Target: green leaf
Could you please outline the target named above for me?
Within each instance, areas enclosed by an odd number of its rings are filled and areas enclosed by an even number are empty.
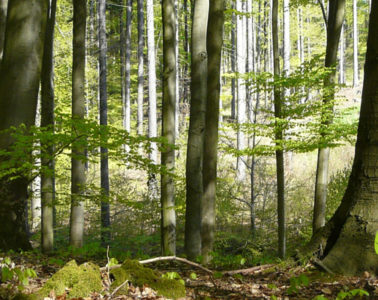
[[[10,280],[12,280],[14,273],[14,272],[7,267],[3,267],[2,270],[2,277],[1,277],[3,282]]]
[[[242,265],[244,265],[246,261],[246,259],[245,258],[241,258],[240,263]]]
[[[8,257],[7,256],[4,260],[5,264],[10,265],[11,263],[11,259]]]
[[[375,247],[375,251],[377,255],[378,253],[378,231],[376,232],[375,241],[375,245],[374,243]]]
[[[197,277],[196,273],[192,272],[190,275],[190,277],[192,280],[196,280],[197,278]]]

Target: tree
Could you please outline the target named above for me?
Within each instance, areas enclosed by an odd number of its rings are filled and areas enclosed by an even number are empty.
[[[8,15],[6,23],[5,42],[0,78],[0,132],[13,126],[17,127],[23,124],[28,128],[34,124],[37,104],[38,90],[40,79],[47,10],[47,1],[38,0],[23,1],[19,0],[11,0],[8,4]],[[5,177],[1,178],[0,203],[0,217],[3,223],[0,227],[0,249],[6,250],[11,249],[31,249],[25,224],[25,204],[27,200],[27,188],[29,181],[27,174],[15,174],[19,175],[15,180]],[[5,151],[9,150],[15,140],[8,134],[3,131],[0,135],[0,149]],[[7,156],[3,155],[0,161],[7,161]]]
[[[156,84],[156,67],[154,25],[154,11],[153,0],[146,0],[147,20],[147,38],[148,72],[149,107],[148,112],[148,135],[151,139],[157,137],[157,121]],[[157,200],[157,187],[156,174],[150,173],[148,181],[149,194],[150,200]],[[157,146],[155,142],[151,143],[151,151],[149,155],[151,161],[156,164],[157,162]]]
[[[85,116],[85,96],[84,92],[85,82],[85,48],[86,26],[86,1],[78,0],[73,0],[73,54],[72,77],[72,120],[78,122],[84,120]],[[86,182],[85,165],[84,158],[86,153],[83,141],[79,137],[84,133],[79,131],[84,129],[80,126],[73,128],[77,135],[78,140],[72,144],[71,173],[71,204],[70,227],[70,244],[75,247],[82,247],[83,243],[84,223],[84,204],[83,197],[85,190],[84,186]]]
[[[144,53],[143,55],[144,49],[144,9],[143,0],[137,0],[137,4],[138,26],[138,54],[137,52],[138,58],[138,87],[137,110],[137,133],[141,136],[143,133],[143,118],[144,114],[143,110],[144,90]]]
[[[313,222],[313,233],[314,233],[325,224],[325,209],[327,192],[328,170],[329,159],[330,151],[329,147],[324,147],[318,148],[318,155],[316,176],[314,205]],[[329,68],[334,67],[337,61],[337,53],[341,29],[343,23],[345,10],[345,0],[333,0],[329,2],[329,15],[327,25],[327,41],[325,63],[325,67]],[[332,122],[332,112],[330,108],[331,102],[334,98],[335,91],[334,90],[335,79],[336,73],[334,68],[324,81],[323,102],[325,108],[323,114],[320,134],[325,138],[327,126]]]
[[[203,193],[202,170],[206,104],[207,92],[207,56],[206,42],[208,18],[209,0],[195,0],[192,27],[191,54],[192,52],[191,69],[191,94],[190,119],[187,148],[186,169],[186,206],[185,229],[185,253],[189,259],[194,259],[201,254],[201,204]]]
[[[277,194],[278,229],[278,253],[280,258],[284,258],[286,254],[286,236],[285,213],[285,190],[284,167],[284,158],[282,146],[283,136],[283,128],[279,121],[282,117],[282,101],[279,88],[276,84],[274,87],[274,115],[276,119],[275,124],[275,137],[277,150],[275,151],[276,157]],[[273,0],[272,5],[272,33],[273,57],[274,75],[279,77],[280,73],[278,40],[278,0]]]
[[[372,0],[365,66],[365,71],[360,116],[354,162],[346,191],[339,207],[330,221],[331,229],[331,234],[328,239],[323,262],[332,272],[348,274],[361,274],[366,271],[378,274],[378,262],[374,247],[374,240],[378,227],[377,215],[378,211],[378,203],[376,195],[378,188],[377,172],[378,166],[377,156],[378,106],[378,38],[378,0]]]
[[[358,56],[358,25],[357,0],[353,0],[353,87],[357,87],[359,84],[359,75]]]
[[[98,16],[99,20],[99,34],[98,32],[99,40],[99,73],[100,113],[100,125],[107,126],[108,113],[107,102],[107,48],[106,25],[106,0],[99,0]],[[108,149],[104,147],[101,147],[101,158],[100,162],[101,166],[101,190],[102,194],[101,209],[101,225],[102,229],[101,234],[101,240],[104,245],[110,240],[110,208],[108,200],[109,194],[109,177],[108,154]],[[127,92],[127,85],[126,90]]]
[[[205,136],[203,166],[203,190],[201,231],[202,249],[203,259],[204,263],[209,263],[211,259],[211,252],[213,251],[215,224],[215,208],[216,192],[217,170],[217,160],[218,132],[220,93],[221,53],[223,41],[224,7],[224,0],[210,0],[207,36],[208,66],[207,91],[206,118]]]
[[[44,47],[41,81],[41,127],[46,127],[54,133],[54,76],[53,68],[54,40],[54,35],[56,8],[57,0],[52,0],[49,4],[49,6]],[[41,163],[42,170],[46,170],[41,173],[41,202],[42,208],[41,231],[41,246],[43,252],[49,252],[53,250],[54,240],[53,215],[55,192],[54,167],[55,163],[54,157],[54,146],[50,143],[45,144],[41,141],[42,156]]]
[[[5,36],[6,18],[7,12],[8,0],[0,0],[0,64],[1,66],[2,55],[3,57],[4,41]]]
[[[175,124],[176,100],[176,33],[175,0],[162,0],[163,37],[163,90],[162,135],[169,144],[161,153],[161,164],[166,167],[169,172],[173,172],[175,165],[175,149],[174,151],[176,127]],[[161,173],[161,215],[162,255],[175,255],[176,251],[176,225],[174,185],[174,181],[173,176],[169,173]]]

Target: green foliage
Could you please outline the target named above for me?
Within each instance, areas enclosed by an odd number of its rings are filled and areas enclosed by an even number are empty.
[[[337,294],[336,300],[351,299],[355,299],[356,297],[360,297],[369,296],[369,293],[366,291],[362,289],[355,289],[351,290],[341,291]],[[313,300],[329,300],[329,298],[328,298],[323,295],[319,295],[315,297],[314,296]]]
[[[185,282],[184,281],[181,277],[177,272],[168,272],[164,274],[163,273],[162,278],[165,278],[173,280],[178,280],[181,284],[185,286]]]
[[[302,274],[297,277],[291,277],[290,280],[290,285],[288,289],[287,290],[287,294],[290,295],[298,293],[300,288],[303,286],[308,286],[309,284],[309,279],[306,275]]]
[[[374,245],[375,251],[378,256],[378,230],[376,233]]]
[[[36,272],[33,269],[29,268],[16,267],[15,265],[9,257],[5,257],[0,259],[1,278],[1,282],[6,283],[6,292],[10,295],[14,295],[18,291],[22,291],[28,285],[31,278],[36,278],[37,276]],[[0,294],[3,292],[2,290]]]

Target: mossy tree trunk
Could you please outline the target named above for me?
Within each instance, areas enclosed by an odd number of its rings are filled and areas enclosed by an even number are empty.
[[[48,16],[46,28],[46,33],[44,47],[41,81],[41,127],[48,127],[54,133],[54,92],[53,55],[54,33],[56,9],[56,0],[52,0],[49,6]],[[53,250],[54,237],[53,224],[53,210],[55,194],[54,165],[54,146],[51,144],[45,144],[41,143],[42,154],[41,165],[47,171],[41,174],[41,201],[42,209],[41,232],[41,246],[43,252],[48,252]]]
[[[341,204],[330,221],[332,225],[332,230],[327,242],[323,263],[334,272],[348,274],[359,274],[368,271],[378,275],[378,257],[374,249],[374,240],[378,227],[378,158],[378,72],[378,0],[373,0],[371,9],[367,48],[363,89],[359,124],[355,156],[351,174],[347,188]]]
[[[4,130],[13,126],[17,127],[24,124],[27,128],[34,125],[35,121],[38,93],[40,78],[48,1],[44,0],[11,0],[8,4],[8,17],[6,22],[5,45],[0,76],[0,130]],[[11,249],[29,249],[30,245],[25,224],[25,205],[27,198],[27,188],[29,181],[26,174],[16,174],[21,176],[16,179],[2,178],[0,184],[0,218],[2,222],[0,229],[0,249],[6,250]],[[7,151],[12,146],[13,140],[9,134],[4,133],[0,134],[0,149]],[[4,155],[0,161],[9,159]],[[30,159],[26,155],[26,160]]]

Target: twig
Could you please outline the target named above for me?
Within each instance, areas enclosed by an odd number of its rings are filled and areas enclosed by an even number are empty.
[[[313,259],[313,264],[318,266],[325,270],[328,273],[332,275],[336,274],[323,263],[323,262],[316,258]]]
[[[110,295],[109,298],[110,299],[125,285],[128,283],[128,280],[125,281],[119,286],[115,289],[114,290]]]
[[[326,28],[328,28],[328,22],[324,6],[321,0],[318,0],[318,5],[319,3],[322,12],[323,18]]]

